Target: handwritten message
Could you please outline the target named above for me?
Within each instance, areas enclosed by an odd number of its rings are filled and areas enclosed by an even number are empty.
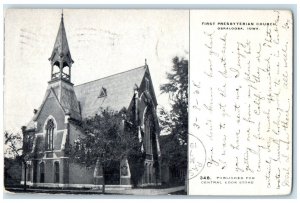
[[[190,18],[190,87],[189,130],[191,134],[201,141],[206,153],[205,163],[200,173],[196,173],[193,168],[189,168],[189,174],[198,174],[189,181],[189,194],[206,195],[277,195],[290,193],[292,182],[292,32],[292,14],[288,11],[216,11],[192,10]],[[189,159],[189,165],[193,166],[194,159]],[[190,143],[195,149],[195,143]],[[191,157],[197,156],[191,153]]]

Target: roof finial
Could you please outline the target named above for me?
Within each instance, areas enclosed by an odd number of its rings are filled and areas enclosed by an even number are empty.
[[[145,66],[147,66],[147,59],[145,57]]]

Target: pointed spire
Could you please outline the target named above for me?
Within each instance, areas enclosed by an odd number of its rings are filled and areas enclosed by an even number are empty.
[[[72,59],[68,44],[65,28],[64,23],[63,11],[62,11],[60,24],[55,43],[54,44],[53,50],[50,58],[48,59],[51,61],[51,65],[55,65],[54,64],[58,65],[62,68],[66,66],[67,66],[71,67],[74,62]]]

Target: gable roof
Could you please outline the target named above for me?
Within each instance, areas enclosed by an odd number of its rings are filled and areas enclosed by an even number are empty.
[[[50,88],[47,90],[44,98],[42,104],[38,110],[37,114],[33,116],[32,120],[27,124],[27,130],[34,129],[35,125],[34,121],[36,120],[44,104],[50,93],[54,94],[57,101],[65,113],[69,112],[72,117],[78,120],[93,116],[97,113],[99,113],[101,108],[106,108],[108,107],[113,110],[118,111],[122,109],[123,107],[128,108],[134,95],[134,87],[140,87],[143,80],[144,76],[147,71],[149,72],[147,65],[140,67],[92,81],[75,86],[74,87],[74,91],[67,91],[66,88]],[[105,96],[100,96],[100,95],[105,88]],[[78,107],[78,102],[74,103],[74,101],[78,101],[81,104]],[[58,98],[58,95],[61,95],[61,99]]]
[[[123,107],[128,108],[132,99],[134,94],[134,90],[135,86],[140,86],[143,79],[146,71],[148,71],[148,66],[146,65],[141,67],[140,67],[123,72],[106,77],[93,81],[85,83],[80,85],[74,86],[74,88],[77,98],[80,103],[81,113],[82,118],[86,118],[94,115],[99,112],[100,108],[105,108],[109,107],[113,110],[118,111],[122,109]],[[106,96],[100,97],[100,94],[104,87],[106,91]]]
[[[35,127],[35,122],[38,118],[40,114],[47,99],[52,95],[59,106],[64,113],[69,113],[71,117],[77,120],[81,120],[80,110],[75,93],[72,88],[68,87],[62,83],[67,83],[63,81],[60,81],[61,84],[53,87],[48,85],[48,89],[47,89],[42,103],[37,112],[26,126],[27,130],[34,129]]]

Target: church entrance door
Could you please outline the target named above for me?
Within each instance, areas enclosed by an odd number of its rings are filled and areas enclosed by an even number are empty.
[[[104,173],[105,179],[105,184],[108,185],[119,185],[120,183],[120,163],[116,161],[109,163],[109,166],[105,167]]]

